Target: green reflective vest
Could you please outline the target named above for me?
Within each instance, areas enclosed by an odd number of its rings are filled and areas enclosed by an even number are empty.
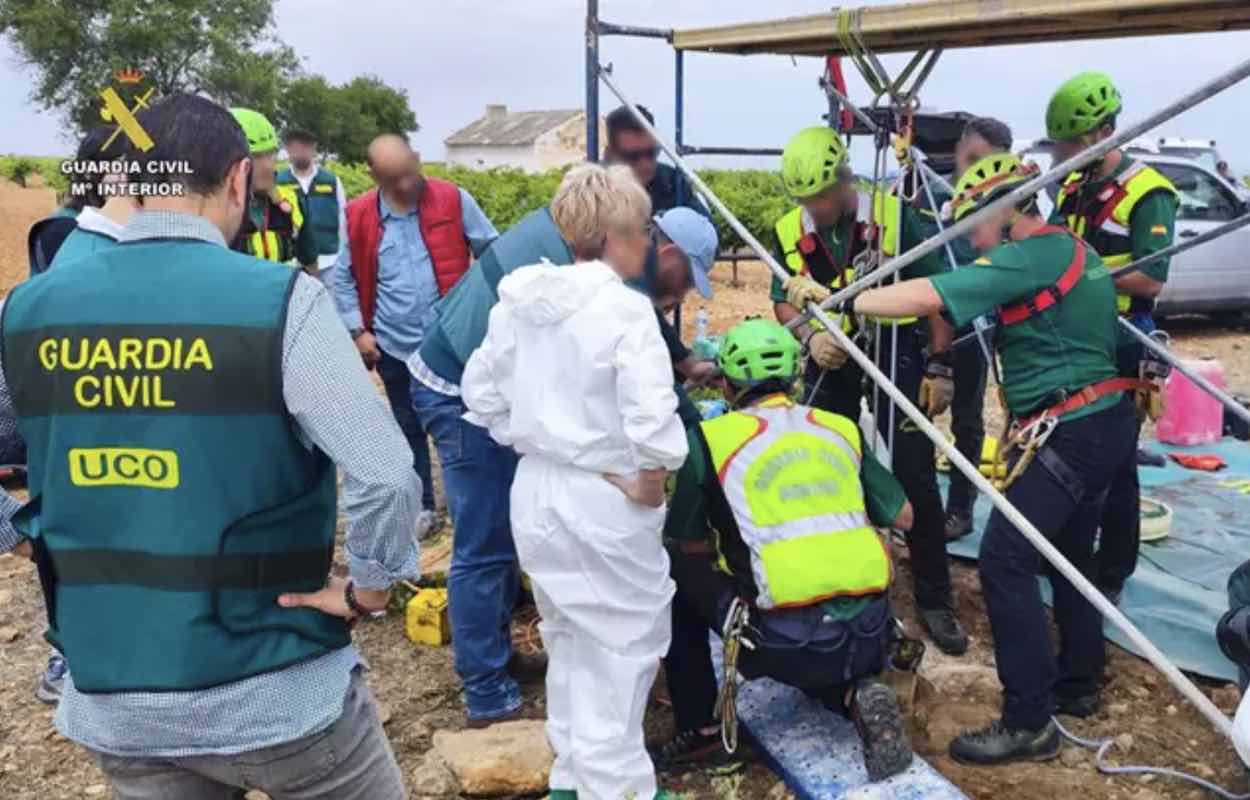
[[[1087,207],[1078,208],[1080,190],[1085,180],[1085,172],[1071,173],[1060,187],[1056,203],[1068,229],[1085,240],[1098,252],[1104,265],[1113,270],[1127,265],[1132,262],[1131,217],[1137,203],[1147,195],[1156,191],[1166,191],[1176,196],[1176,191],[1169,179],[1144,162],[1136,162],[1107,183],[1094,202]],[[1129,294],[1116,293],[1117,310],[1121,315],[1132,311],[1133,299]],[[1142,301],[1148,309],[1154,306],[1151,301]]]
[[[327,456],[300,443],[285,407],[280,369],[288,294],[298,273],[192,239],[123,243],[44,274],[16,288],[6,301],[0,327],[5,375],[28,451],[30,502],[15,522],[34,542],[47,606],[50,638],[74,666],[75,686],[83,692],[180,691],[203,689],[279,669],[348,645],[344,622],[308,609],[280,609],[275,598],[283,591],[313,591],[323,586],[331,564],[336,514],[335,471]]]
[[[303,193],[298,180],[290,168],[284,169],[276,175],[277,186],[293,187],[305,197],[307,205],[307,224],[311,226],[318,253],[322,255],[336,255],[340,249],[339,233],[340,211],[337,190],[337,180],[334,174],[323,167],[318,167],[307,193]]]
[[[738,528],[737,537],[749,552],[750,576],[736,574],[725,552],[734,545],[718,540],[721,568],[747,584],[756,592],[755,603],[760,609],[806,606],[837,597],[865,596],[882,592],[888,587],[892,568],[881,538],[869,521],[859,473],[862,455],[859,430],[850,419],[776,397],[747,410],[733,412],[701,423],[711,462]]]

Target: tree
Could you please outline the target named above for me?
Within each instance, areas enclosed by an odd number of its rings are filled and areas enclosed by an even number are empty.
[[[292,51],[277,39],[273,27],[273,0],[181,0],[166,2],[143,0],[0,0],[0,33],[8,37],[17,52],[37,74],[31,98],[45,108],[62,111],[79,131],[101,122],[99,91],[112,83],[115,70],[138,69],[144,73],[144,83],[125,87],[124,98],[133,106],[134,97],[150,86],[160,95],[183,91],[203,93],[225,102],[247,102],[267,112],[276,109],[283,85],[299,68]]]
[[[369,75],[360,76],[343,85],[333,86],[321,75],[304,75],[291,80],[287,85],[280,102],[277,118],[284,126],[303,128],[315,134],[323,150],[348,163],[363,161],[370,141],[380,133],[396,133],[405,134],[418,128],[417,119],[409,104],[406,91],[389,86],[378,77]]]

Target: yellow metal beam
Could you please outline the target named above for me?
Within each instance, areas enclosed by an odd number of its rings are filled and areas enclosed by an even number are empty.
[[[1060,41],[1239,30],[1250,30],[1250,3],[1245,0],[930,0],[926,1],[866,7],[858,11],[860,35],[866,46],[877,53],[900,52],[936,47],[949,49],[1049,41]],[[680,50],[749,54],[766,53],[797,55],[846,55],[838,36],[839,12],[674,31],[673,46]]]

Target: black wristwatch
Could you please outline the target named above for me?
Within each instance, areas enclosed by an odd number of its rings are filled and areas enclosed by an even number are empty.
[[[354,328],[348,331],[353,341],[357,340],[360,336],[367,332],[365,328]]]
[[[366,617],[374,613],[361,605],[356,597],[354,581],[349,580],[346,584],[344,592],[346,605],[357,617]]]

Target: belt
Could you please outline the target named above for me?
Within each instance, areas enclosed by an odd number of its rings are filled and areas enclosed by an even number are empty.
[[[1019,428],[1025,429],[1042,419],[1048,417],[1056,419],[1092,404],[1105,396],[1116,392],[1129,391],[1154,391],[1158,388],[1153,382],[1136,378],[1118,377],[1098,382],[1085,387],[1046,409],[1028,416],[1019,421]]]

